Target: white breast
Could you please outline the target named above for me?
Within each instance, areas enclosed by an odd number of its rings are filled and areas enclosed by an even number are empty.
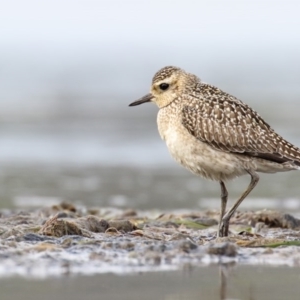
[[[178,123],[179,118],[173,119],[164,117],[167,116],[160,110],[157,121],[158,123],[158,127],[161,137],[166,143],[170,153],[175,160],[195,174],[214,180],[225,180],[246,174],[246,172],[241,161],[233,154],[215,150],[207,144],[198,140],[189,133],[179,121]]]

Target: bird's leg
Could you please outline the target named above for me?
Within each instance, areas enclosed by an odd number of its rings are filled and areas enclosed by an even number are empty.
[[[233,206],[223,217],[221,223],[219,227],[219,231],[218,236],[222,237],[224,236],[228,236],[229,227],[229,223],[230,219],[235,212],[238,207],[241,203],[248,195],[254,188],[257,184],[259,180],[259,177],[257,173],[251,170],[247,170],[251,177],[251,181],[247,189],[246,190],[237,201]]]
[[[221,226],[223,217],[225,213],[227,202],[228,197],[228,193],[225,185],[223,181],[220,181],[221,191],[221,209],[220,213],[219,226],[217,236],[218,238],[220,235]]]

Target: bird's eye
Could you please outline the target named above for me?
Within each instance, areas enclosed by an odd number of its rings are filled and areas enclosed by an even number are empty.
[[[161,83],[159,86],[160,89],[163,90],[167,90],[169,88],[169,84],[167,83]]]

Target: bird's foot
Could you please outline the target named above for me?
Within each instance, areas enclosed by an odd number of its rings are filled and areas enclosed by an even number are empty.
[[[223,218],[224,219],[220,222],[218,230],[217,237],[227,237],[229,232],[229,220],[227,220]]]

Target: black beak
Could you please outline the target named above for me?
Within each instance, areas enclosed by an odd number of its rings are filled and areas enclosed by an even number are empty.
[[[146,95],[139,99],[135,101],[128,105],[131,106],[135,106],[148,102],[152,102],[150,101],[154,98],[152,94],[150,94],[150,93]]]

